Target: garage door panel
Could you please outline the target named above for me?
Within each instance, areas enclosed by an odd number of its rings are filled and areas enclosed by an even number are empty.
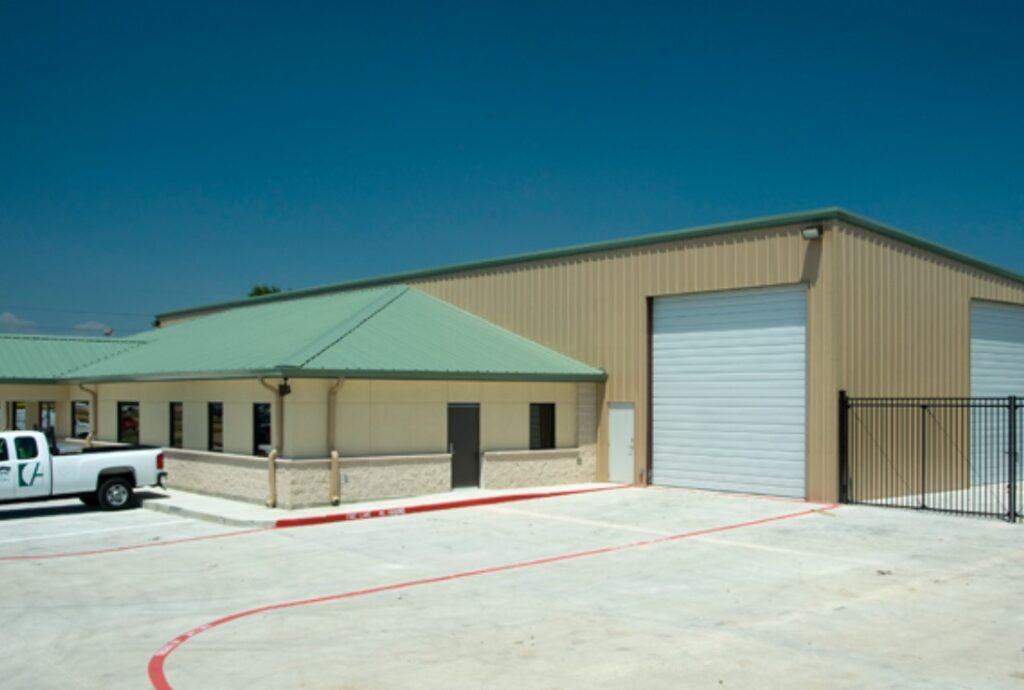
[[[715,431],[699,431],[673,430],[663,432],[661,453],[691,456],[699,454],[692,452],[694,448],[705,448],[704,453],[731,454],[742,451],[742,457],[753,457],[767,452],[751,450],[752,443],[762,443],[771,448],[769,452],[790,455],[794,452],[799,452],[803,446],[803,436],[795,433],[781,433],[776,430],[762,430],[746,432],[741,434],[723,428]]]
[[[652,343],[652,481],[658,484],[803,497],[805,468],[806,358],[806,289],[802,286],[655,298]]]
[[[786,480],[766,478],[762,476],[750,476],[723,474],[718,473],[709,475],[691,474],[680,474],[668,477],[667,486],[683,486],[718,491],[725,491],[795,497],[797,493],[803,491],[803,482],[796,480]]]
[[[971,396],[976,397],[1006,397],[1013,395],[1024,398],[1024,307],[986,302],[972,302],[971,310]],[[1007,467],[993,464],[993,453],[1007,452],[1007,426],[988,415],[974,415],[972,419],[972,484],[1001,483],[1007,481]],[[1018,456],[1023,462],[1018,468],[1018,476],[1024,476],[1024,438],[1019,438]]]

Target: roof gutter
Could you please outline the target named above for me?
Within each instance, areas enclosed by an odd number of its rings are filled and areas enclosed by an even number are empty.
[[[281,369],[275,370],[232,371],[222,372],[174,372],[168,373],[62,379],[53,379],[39,382],[54,384],[139,383],[177,381],[197,381],[259,379],[333,379],[337,378],[356,379],[423,380],[448,380],[538,382],[602,382],[607,380],[607,373],[601,370],[577,373],[528,373],[420,371],[358,370],[320,370]]]

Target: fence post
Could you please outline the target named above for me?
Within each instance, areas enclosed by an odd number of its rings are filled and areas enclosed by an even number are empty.
[[[1009,464],[1008,479],[1008,519],[1011,523],[1016,521],[1017,513],[1017,442],[1018,436],[1017,431],[1017,416],[1018,404],[1016,396],[1010,396],[1008,400],[1009,415],[1008,434],[1009,445],[1008,460]]]
[[[921,498],[920,509],[926,509],[926,467],[927,461],[926,446],[927,404],[921,404],[921,435],[920,439],[921,453],[921,466],[920,470],[921,480]]]
[[[839,501],[845,503],[849,501],[848,458],[848,411],[849,403],[847,394],[845,390],[839,390],[839,414],[838,425],[839,447],[838,451],[839,469]]]

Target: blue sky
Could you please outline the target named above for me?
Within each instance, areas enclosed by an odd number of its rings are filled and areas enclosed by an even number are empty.
[[[106,324],[122,335],[145,329],[156,312],[243,296],[256,281],[299,288],[385,273],[836,204],[1024,273],[1024,47],[1024,2],[753,3],[727,2],[305,3],[57,3],[4,1],[0,6],[0,223],[5,268],[0,295],[0,329],[89,334]]]

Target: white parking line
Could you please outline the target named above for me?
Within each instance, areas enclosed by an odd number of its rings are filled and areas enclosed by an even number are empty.
[[[605,528],[615,529],[652,535],[665,536],[672,534],[672,532],[654,529],[603,521],[593,520],[582,518],[549,514],[514,508],[494,506],[485,508],[492,511],[572,523]]]
[[[840,555],[809,551],[791,548],[749,543],[707,536],[699,536],[694,540],[699,542],[734,548],[745,549],[811,558],[826,558],[830,560],[854,563],[862,565],[878,566],[879,562],[863,559],[852,558]],[[608,528],[661,536],[672,534],[667,531],[575,517],[555,515],[508,507],[495,506],[487,508],[492,511],[598,527]]]
[[[194,522],[193,520],[185,519],[180,520],[151,523],[143,525],[137,525],[71,532],[37,536],[33,536],[11,539],[0,540],[0,544],[16,543],[23,542],[43,540],[66,538],[95,534],[123,531],[139,530],[155,527],[180,524]]]
[[[874,567],[884,565],[881,561],[852,558],[822,551],[809,551],[791,548],[749,543],[707,536],[700,536],[694,540],[698,542],[730,547],[762,551],[767,552],[799,556],[819,560],[823,559],[866,565]]]

